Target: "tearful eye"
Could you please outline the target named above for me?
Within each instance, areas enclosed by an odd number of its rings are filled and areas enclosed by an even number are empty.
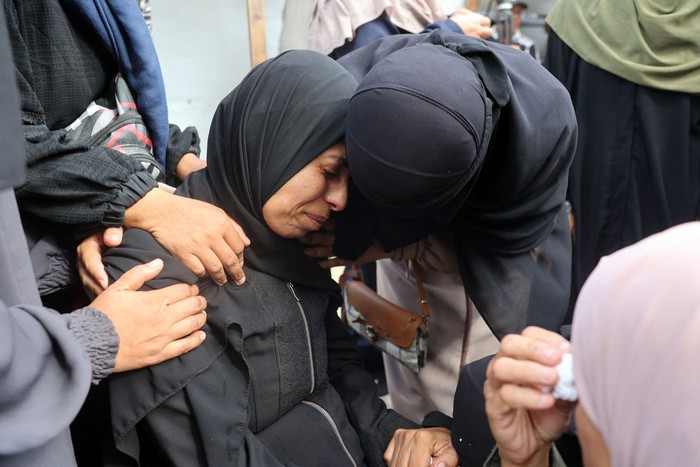
[[[337,171],[324,168],[323,170],[322,168],[322,172],[325,178],[330,179],[335,179],[339,177],[339,172]]]

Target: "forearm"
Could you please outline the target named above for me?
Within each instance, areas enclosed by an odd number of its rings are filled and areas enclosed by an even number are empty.
[[[28,137],[25,148],[28,155],[27,181],[15,191],[21,210],[47,222],[78,227],[83,230],[97,229],[101,226],[123,225],[125,210],[157,185],[140,164],[108,148],[91,148],[61,144],[58,133],[48,131]]]
[[[90,385],[91,373],[90,362],[82,346],[74,337],[62,316],[52,310],[38,306],[20,306],[8,307],[0,300],[0,375],[0,404],[3,408],[0,420],[0,457],[25,451],[44,444],[66,429],[77,414],[85,399]],[[41,423],[36,422],[40,416]]]

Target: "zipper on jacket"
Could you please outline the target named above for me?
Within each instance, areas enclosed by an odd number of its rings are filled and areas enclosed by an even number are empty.
[[[323,417],[327,420],[331,427],[336,437],[341,445],[343,450],[354,467],[357,467],[357,464],[352,456],[345,443],[335,421],[327,410],[318,404],[307,400],[303,400],[302,403],[307,405],[315,409],[322,414]]]
[[[315,368],[314,361],[312,344],[311,339],[311,333],[307,317],[303,307],[300,300],[295,291],[293,284],[289,282],[286,283],[288,287],[295,299],[304,324],[306,334],[310,368],[311,387],[309,393],[310,395],[315,388]]]

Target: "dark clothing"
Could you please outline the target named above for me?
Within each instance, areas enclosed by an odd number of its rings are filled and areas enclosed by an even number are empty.
[[[7,17],[21,102],[21,115],[25,140],[27,175],[24,183],[15,188],[32,257],[35,275],[42,296],[65,289],[78,281],[73,264],[76,243],[102,226],[122,226],[126,210],[158,185],[140,162],[117,151],[103,146],[89,147],[85,141],[68,142],[64,138],[67,126],[84,112],[89,103],[101,97],[118,70],[126,77],[139,76],[136,57],[121,55],[116,60],[110,53],[111,48],[101,44],[99,31],[104,35],[103,24],[89,24],[78,12],[90,2],[49,0],[31,1],[5,0],[4,7]],[[167,154],[166,182],[175,183],[175,167],[184,153],[191,152],[198,153],[199,138],[193,127],[182,132],[171,124],[169,137],[166,119],[164,128],[167,144],[159,144]],[[145,119],[151,112],[147,109],[153,97],[150,87],[156,91],[160,88],[156,79],[146,82],[135,78],[135,94]],[[115,46],[150,44],[150,38],[132,42],[128,36],[137,25],[114,36]],[[146,69],[158,68],[157,62],[146,46],[135,48],[150,64]],[[132,6],[138,20],[143,21],[135,2]],[[128,15],[129,7],[119,14]]]
[[[5,17],[3,9],[0,14],[0,139],[4,147],[0,170],[0,305],[0,466],[41,467],[49,465],[72,466],[75,461],[68,427],[83,403],[92,377],[94,382],[112,371],[119,341],[107,316],[89,308],[64,316],[42,306],[34,279],[26,243],[12,187],[23,183],[25,162],[19,116],[19,103],[5,23]]]
[[[579,143],[571,172],[569,191],[575,218],[575,238],[573,254],[573,303],[583,283],[602,257],[674,225],[698,219],[700,204],[700,96],[684,93],[660,90],[632,83],[584,61],[552,31],[549,36],[546,66],[566,87],[571,94],[579,125]]]
[[[358,352],[337,315],[336,306],[327,293],[301,286],[246,268],[246,283],[240,287],[229,283],[219,288],[208,280],[199,282],[201,292],[208,300],[207,340],[197,349],[184,356],[153,368],[110,377],[110,387],[114,435],[118,449],[135,459],[141,457],[142,465],[149,465],[148,459],[160,457],[167,465],[181,466],[206,465],[354,465],[381,465],[382,454],[395,430],[415,426],[394,412],[388,411],[376,394],[376,384],[362,367]],[[162,249],[148,233],[130,229],[122,247],[104,258],[113,277],[136,264],[160,257],[166,261],[165,269],[151,287],[158,288],[180,281],[193,282],[195,278],[184,266]],[[142,436],[139,440],[133,425],[136,420]]]
[[[340,257],[355,258],[367,248],[373,239],[378,239],[387,251],[411,243],[445,225],[453,232],[468,293],[494,334],[499,338],[533,324],[557,330],[565,321],[569,296],[570,239],[564,206],[568,173],[576,142],[576,121],[567,91],[538,62],[510,47],[453,34],[435,32],[430,35],[395,36],[381,39],[338,60],[361,82],[349,108],[347,130],[348,161],[353,182],[347,209],[338,215],[336,251]]]
[[[210,279],[199,279],[144,231],[127,230],[122,246],[104,255],[110,277],[115,278],[133,265],[159,257],[165,261],[164,271],[146,287],[159,288],[178,282],[197,283],[208,302],[207,340],[198,348],[178,358],[147,369],[114,376],[109,382],[113,436],[124,464],[161,465],[319,465],[383,465],[382,456],[395,429],[415,426],[386,407],[376,394],[376,384],[362,366],[357,349],[338,318],[339,290],[329,273],[304,254],[298,240],[278,237],[265,223],[261,208],[281,187],[322,152],[343,137],[346,105],[357,83],[332,59],[312,51],[290,51],[257,66],[218,107],[210,131],[208,167],[189,176],[177,193],[221,206],[255,241],[245,250],[246,282],[241,287],[230,282],[218,288]]]
[[[385,10],[379,17],[358,27],[352,40],[333,50],[328,56],[337,59],[380,38],[398,34],[408,34],[409,32],[402,29],[395,25],[390,19]],[[431,23],[426,26],[423,32],[430,32],[437,29],[449,32],[461,33],[462,31],[458,24],[451,20],[447,19],[444,21],[440,21]]]
[[[29,2],[5,0],[4,5],[7,16],[20,94],[27,158],[27,182],[16,189],[21,212],[37,218],[42,222],[79,228],[79,237],[101,226],[123,225],[124,211],[157,185],[141,164],[123,156],[116,150],[63,141],[64,127],[72,122],[85,110],[89,103],[102,95],[113,76],[122,65],[110,56],[90,27],[78,21],[76,13],[58,0],[45,0]],[[176,139],[168,144],[171,149],[199,151],[191,143],[199,141],[193,129],[187,129],[184,135],[177,130],[170,135]],[[170,153],[167,158],[176,163],[184,153]],[[175,165],[168,163],[171,184]],[[134,4],[135,11],[140,15],[138,7]]]
[[[497,339],[531,325],[557,330],[566,321],[569,300],[571,240],[564,206],[569,170],[576,146],[576,122],[570,99],[564,87],[531,57],[508,46],[438,31],[429,34],[383,38],[338,60],[361,82],[349,106],[346,133],[348,160],[352,180],[347,209],[337,216],[335,253],[344,258],[356,258],[377,238],[387,252],[415,241],[445,226],[452,232],[465,289]],[[457,388],[452,442],[465,465],[480,465],[493,445],[484,411],[483,386],[486,360],[467,365]]]

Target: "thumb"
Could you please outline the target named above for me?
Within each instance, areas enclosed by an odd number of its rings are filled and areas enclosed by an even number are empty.
[[[163,261],[160,259],[156,259],[146,264],[134,267],[122,275],[120,279],[115,282],[109,289],[128,291],[137,291],[143,286],[145,282],[156,277],[161,271],[163,267]]]
[[[111,247],[115,247],[120,245],[122,241],[123,233],[123,227],[109,227],[104,230],[103,236],[103,242],[105,246]]]

